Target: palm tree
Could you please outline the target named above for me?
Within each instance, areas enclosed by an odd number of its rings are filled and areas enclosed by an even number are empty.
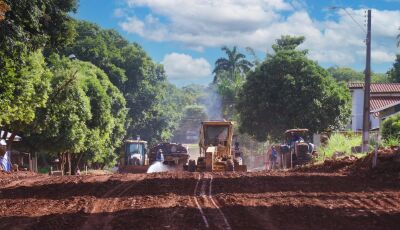
[[[237,51],[237,47],[235,46],[231,49],[225,46],[224,46],[220,49],[223,51],[227,54],[228,58],[219,58],[215,63],[215,67],[213,71],[215,75],[213,82],[216,83],[218,80],[218,74],[224,71],[226,71],[230,73],[230,78],[233,79],[236,72],[237,73],[243,74],[247,72],[248,72],[253,65],[253,64],[245,59],[246,57],[245,55]]]

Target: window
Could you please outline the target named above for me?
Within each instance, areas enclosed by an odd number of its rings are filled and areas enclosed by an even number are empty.
[[[227,145],[228,133],[229,126],[206,126],[205,129],[205,145],[208,146],[215,146],[222,145],[226,146]]]

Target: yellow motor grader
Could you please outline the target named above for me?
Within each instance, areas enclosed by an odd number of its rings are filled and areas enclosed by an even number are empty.
[[[188,169],[190,171],[197,171],[201,172],[206,171],[212,172],[235,171],[247,171],[247,167],[241,164],[242,160],[237,159],[241,156],[236,156],[235,152],[232,148],[233,132],[233,122],[229,121],[203,121],[201,125],[199,138],[200,156],[197,161],[197,166],[195,160],[189,160]]]

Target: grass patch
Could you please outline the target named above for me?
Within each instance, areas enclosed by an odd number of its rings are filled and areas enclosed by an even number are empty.
[[[394,137],[391,137],[387,138],[387,139],[383,141],[383,146],[386,147],[395,146],[399,146],[400,144],[400,139]]]
[[[319,148],[318,150],[320,154],[317,160],[323,160],[326,158],[331,158],[335,152],[340,152],[345,154],[346,155],[351,155],[352,151],[351,152],[351,148],[356,146],[360,146],[362,140],[361,139],[361,135],[357,134],[346,135],[338,133],[333,133],[335,134],[332,134],[328,141],[326,145]]]

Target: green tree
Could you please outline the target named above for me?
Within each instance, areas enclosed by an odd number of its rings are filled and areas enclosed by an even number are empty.
[[[327,69],[328,72],[339,82],[363,82],[365,77],[364,73],[360,72],[348,67],[341,67],[335,66]],[[371,82],[374,83],[385,83],[390,81],[390,80],[387,75],[388,74],[376,73],[372,73],[371,76]]]
[[[5,14],[5,19],[0,21],[0,50],[3,50],[7,56],[17,59],[22,52],[34,51],[40,48],[50,46],[54,48],[71,43],[74,37],[74,29],[71,17],[69,13],[76,10],[76,0],[21,0],[17,1],[13,0],[2,0],[2,2],[9,6],[9,10]]]
[[[145,140],[153,139],[151,142],[165,140],[170,134],[171,128],[176,126],[174,123],[175,116],[165,115],[172,106],[165,104],[168,96],[164,91],[171,88],[167,83],[166,76],[162,66],[153,62],[143,49],[137,43],[130,43],[115,31],[102,29],[96,25],[85,21],[77,21],[76,24],[77,37],[75,43],[71,46],[64,48],[62,53],[67,56],[73,54],[80,60],[91,62],[103,70],[109,77],[111,82],[120,89],[123,94],[129,109],[126,126],[128,136],[133,136],[140,135]]]
[[[244,74],[249,71],[253,64],[245,59],[246,57],[245,55],[239,52],[238,51],[236,46],[235,46],[231,49],[225,46],[224,46],[220,49],[225,52],[228,58],[219,58],[215,63],[215,67],[213,71],[214,75],[215,73],[214,81],[212,82],[216,83],[219,79],[218,78],[220,73],[224,72],[228,72],[229,73],[231,78],[235,78],[234,77],[236,73],[243,74]]]
[[[307,51],[303,50],[296,50],[296,47],[304,41],[304,37],[296,37],[284,36],[272,46],[275,52],[275,55],[269,55],[267,59],[258,67],[253,71],[250,72],[240,94],[239,101],[237,107],[239,114],[240,130],[255,137],[262,142],[268,137],[275,139],[280,138],[285,130],[291,128],[307,128],[313,132],[342,127],[347,123],[350,113],[350,95],[347,88],[344,84],[338,84],[333,78],[329,76],[329,73],[315,62],[306,58]]]
[[[341,81],[348,82],[360,82],[364,80],[364,74],[360,72],[358,72],[351,68],[347,67],[341,67],[335,66],[327,69],[327,70],[332,76],[336,81],[341,82]]]
[[[9,58],[0,51],[0,56],[3,57],[0,61],[0,84],[0,123],[3,129],[12,133],[12,139],[16,134],[25,130],[27,125],[34,121],[36,109],[44,107],[48,98],[49,86],[49,82],[51,77],[51,73],[48,68],[47,68],[41,51],[37,51],[29,55],[23,54],[20,58],[24,61],[24,65],[22,66],[14,60]]]
[[[76,167],[82,159],[87,163],[95,164],[100,167],[109,164],[115,163],[116,156],[115,152],[116,148],[120,146],[125,133],[124,127],[127,110],[125,106],[125,100],[120,92],[109,80],[103,71],[89,63],[80,61],[72,61],[67,58],[62,58],[54,55],[50,57],[50,61],[54,75],[51,82],[53,90],[49,97],[45,108],[37,110],[36,119],[32,124],[34,132],[30,132],[23,136],[25,142],[36,149],[50,153],[56,153],[61,160],[63,169],[66,162],[68,162],[69,173],[74,171],[74,166]]]
[[[214,86],[221,98],[222,116],[226,119],[233,119],[236,113],[235,106],[239,97],[239,93],[242,87],[245,82],[244,76],[236,72],[232,78],[229,72],[220,72],[219,75],[219,80]]]
[[[189,132],[193,134],[195,133],[197,134],[200,128],[200,126],[201,122],[206,120],[209,118],[208,117],[206,113],[206,109],[201,105],[190,105],[186,107],[185,108],[182,118],[177,129],[174,134],[174,142],[182,143],[186,143],[189,141],[198,141],[196,140],[187,140],[187,132]]]
[[[400,83],[400,54],[397,54],[396,57],[395,63],[394,63],[392,68],[387,72],[387,74],[391,82],[393,82]]]
[[[399,140],[400,142],[400,115],[398,114],[399,115],[395,115],[385,120],[382,125],[382,137],[384,140],[395,139]]]

